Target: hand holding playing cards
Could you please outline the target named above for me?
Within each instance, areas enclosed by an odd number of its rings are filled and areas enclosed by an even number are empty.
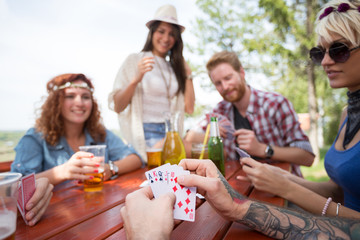
[[[260,190],[268,192],[279,196],[283,196],[287,192],[286,187],[290,186],[288,183],[292,174],[288,171],[286,171],[278,167],[263,163],[257,161],[251,158],[243,158],[240,160],[243,167],[243,169],[247,176],[237,176],[237,179],[251,182],[254,186],[256,188]]]
[[[210,160],[204,160],[184,159],[178,164],[186,170],[194,171],[196,174],[184,175],[178,177],[178,183],[185,186],[190,187],[196,186],[199,193],[205,197],[206,199],[217,212],[224,217],[232,221],[239,219],[237,212],[235,211],[239,205],[233,199],[237,198],[240,202],[245,199],[245,197],[236,192],[229,184],[221,174],[218,170],[214,163]]]
[[[52,196],[53,185],[48,182],[50,181],[46,178],[38,178],[35,182],[35,191],[33,195],[27,203],[25,207],[25,208],[27,212],[25,216],[28,223],[31,226],[35,225],[41,218],[42,216],[45,212],[48,206]]]
[[[265,150],[266,146],[258,141],[254,132],[254,131],[246,129],[237,129],[234,134],[236,138],[236,143],[240,146],[238,147],[244,150],[249,154],[253,156],[264,157],[265,153]]]
[[[173,214],[172,210],[175,202],[175,195],[172,193],[167,193],[154,200],[152,191],[150,187],[146,187],[127,195],[125,205],[121,210],[121,215],[123,219],[126,233],[127,239],[169,239],[174,226]]]
[[[227,129],[221,126],[219,126],[220,136],[225,139],[227,138],[227,133],[228,133]]]

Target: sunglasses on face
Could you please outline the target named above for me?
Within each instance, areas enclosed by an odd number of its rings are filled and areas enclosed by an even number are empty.
[[[328,52],[331,59],[335,61],[337,63],[342,63],[346,62],[349,58],[350,56],[350,52],[356,49],[360,48],[360,46],[350,49],[344,43],[338,42],[334,42],[330,47]],[[310,50],[310,57],[315,64],[320,65],[324,57],[326,52],[323,48],[319,47],[315,47]]]

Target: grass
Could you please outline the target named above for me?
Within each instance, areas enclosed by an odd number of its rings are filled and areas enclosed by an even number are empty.
[[[320,160],[318,164],[310,167],[307,167],[301,166],[301,170],[303,174],[305,179],[317,182],[320,182],[329,180],[329,178],[325,170],[324,165],[324,158],[326,153],[329,148],[330,147],[327,147],[320,149]]]
[[[9,161],[14,160],[15,156],[15,153],[14,148],[17,144],[20,139],[25,133],[25,131],[0,131],[0,162]]]

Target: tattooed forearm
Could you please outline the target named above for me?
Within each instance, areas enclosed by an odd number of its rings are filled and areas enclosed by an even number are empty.
[[[222,174],[221,174],[219,170],[218,171],[218,177],[219,177],[221,181],[224,185],[228,193],[229,193],[233,200],[237,199],[241,200],[245,200],[246,198],[242,195],[238,193],[238,192],[234,190],[226,180]]]
[[[252,202],[245,216],[239,222],[243,223],[256,230],[259,231],[268,236],[279,239],[357,239],[360,235],[360,222],[352,220],[339,218],[331,218],[311,215],[310,213],[302,213],[283,208],[276,207],[258,202]]]

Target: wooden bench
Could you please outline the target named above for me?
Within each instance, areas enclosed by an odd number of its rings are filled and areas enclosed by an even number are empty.
[[[0,162],[0,172],[6,172],[10,171],[11,167],[12,161],[7,161],[5,162]]]

